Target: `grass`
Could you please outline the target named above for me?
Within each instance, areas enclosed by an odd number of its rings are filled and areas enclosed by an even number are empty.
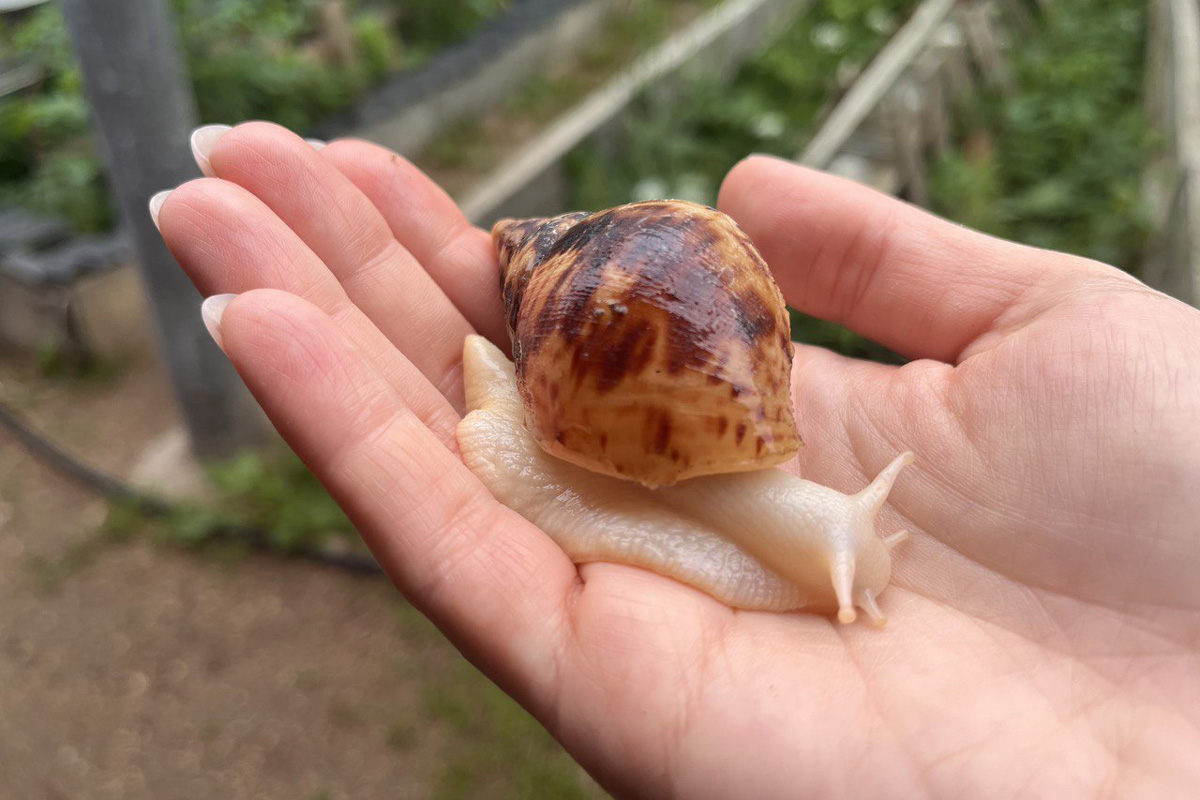
[[[440,761],[432,797],[436,800],[494,797],[525,799],[585,800],[599,796],[585,775],[542,726],[461,656],[436,627],[411,605],[397,605],[396,623],[405,643],[405,656],[395,663],[405,679],[417,683],[421,700],[411,716],[392,721],[384,730],[382,744],[396,752],[408,752],[439,730],[437,756]],[[330,499],[295,458],[282,453],[267,457],[246,457],[215,468],[222,488],[214,512],[191,509],[183,519],[149,520],[137,507],[111,505],[103,530],[55,559],[31,559],[29,567],[43,588],[51,591],[66,577],[91,562],[107,542],[140,536],[171,544],[199,547],[218,558],[239,558],[247,550],[223,544],[213,531],[231,519],[263,526],[280,526],[289,532],[276,542],[286,549],[298,542],[312,542],[350,529]],[[358,728],[366,723],[365,709],[343,699],[329,706],[329,724],[339,728]],[[310,667],[299,666],[292,675],[295,690],[306,693],[325,685],[328,678]],[[214,728],[207,736],[214,737],[220,731]]]
[[[280,445],[260,452],[246,452],[231,460],[208,465],[214,496],[203,501],[182,501],[164,514],[152,512],[135,503],[111,502],[102,529],[107,539],[143,538],[164,546],[189,548],[202,553],[213,562],[228,565],[240,564],[257,546],[285,555],[318,550],[335,538],[366,554],[366,549],[346,515],[292,451]]]
[[[450,728],[455,735],[450,739],[434,797],[438,800],[458,800],[469,797],[541,798],[582,799],[593,796],[583,787],[579,769],[547,732],[515,702],[477,672],[463,659],[443,675],[433,678],[424,688],[424,711],[429,717]]]
[[[100,385],[109,385],[114,383],[124,365],[120,359],[92,353],[74,353],[62,342],[56,339],[46,339],[36,348],[36,356],[38,372],[41,377],[47,379],[60,379],[84,381]]]
[[[551,798],[558,800],[585,800],[601,796],[575,763],[541,725],[448,645],[441,633],[415,609],[405,605],[398,610],[398,622],[405,637],[414,647],[412,658],[422,660],[420,672],[412,676],[421,680],[421,702],[418,716],[396,721],[388,728],[387,745],[401,751],[413,747],[419,737],[429,735],[428,725],[435,726],[449,733],[441,750],[442,765],[433,791],[433,800],[462,800],[466,798],[493,797],[520,800]],[[405,662],[400,668],[408,672],[414,665]]]

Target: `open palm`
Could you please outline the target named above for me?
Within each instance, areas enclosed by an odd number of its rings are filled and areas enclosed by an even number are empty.
[[[919,460],[900,480],[880,524],[912,531],[881,604],[893,622],[883,630],[810,615],[736,612],[687,587],[637,569],[601,563],[576,568],[545,534],[495,501],[457,458],[454,429],[462,411],[461,344],[470,331],[504,342],[495,263],[487,234],[469,225],[448,197],[403,159],[371,144],[339,141],[319,151],[274,125],[250,124],[197,137],[207,177],[174,190],[156,212],[165,239],[204,295],[237,293],[218,323],[222,345],[274,423],[349,513],[389,576],[478,666],[527,707],[610,792],[627,797],[1195,797],[1200,780],[1200,314],[1107,266],[985,238],[851,183],[761,157],[739,164],[723,186],[721,204],[757,242],[793,307],[843,324],[914,359],[903,367],[868,364],[798,345],[793,381],[805,477],[845,491],[856,491],[898,451],[912,448]]]

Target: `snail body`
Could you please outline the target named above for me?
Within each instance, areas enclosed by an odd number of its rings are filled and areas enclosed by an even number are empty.
[[[498,223],[493,230],[514,361],[480,336],[467,337],[463,360],[468,412],[457,432],[464,461],[498,499],[549,533],[577,563],[609,561],[643,567],[694,586],[732,607],[767,610],[835,610],[843,623],[854,620],[856,606],[882,623],[876,599],[891,577],[889,546],[903,538],[903,532],[881,540],[873,522],[910,453],[899,455],[864,491],[849,496],[778,469],[800,447],[789,392],[792,351],[787,311],[777,285],[750,240],[728,217],[701,205],[658,200],[588,214]]]

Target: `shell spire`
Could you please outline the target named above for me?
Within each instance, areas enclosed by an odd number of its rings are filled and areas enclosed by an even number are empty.
[[[754,245],[730,218],[709,207],[678,201],[654,201],[626,205],[593,214],[579,212],[551,218],[500,221],[492,233],[501,268],[502,292],[527,429],[546,452],[593,470],[659,487],[693,476],[760,469],[789,460],[800,446],[790,396],[791,359],[790,320],[780,291]]]

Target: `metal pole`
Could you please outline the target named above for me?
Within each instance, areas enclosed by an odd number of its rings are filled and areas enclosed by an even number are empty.
[[[94,128],[107,161],[110,184],[121,222],[134,244],[159,339],[160,350],[197,457],[222,457],[260,438],[261,419],[235,371],[206,334],[199,315],[200,296],[165,247],[147,212],[147,199],[157,191],[173,187],[198,175],[186,141],[196,122],[196,110],[170,13],[164,0],[62,0],[63,11],[82,72]]]

